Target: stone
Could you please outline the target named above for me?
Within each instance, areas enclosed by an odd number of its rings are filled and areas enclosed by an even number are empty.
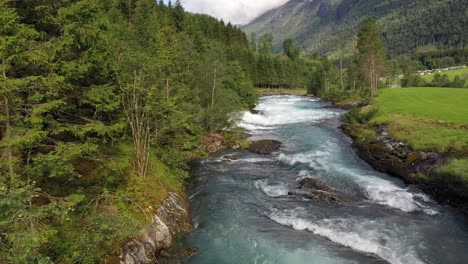
[[[158,263],[158,253],[164,253],[166,249],[168,249],[174,245],[176,235],[180,233],[189,231],[191,227],[190,218],[188,212],[188,204],[185,198],[176,193],[171,192],[168,197],[163,202],[161,206],[156,212],[152,214],[152,223],[145,229],[141,231],[141,235],[137,238],[133,239],[122,247],[119,259],[121,264],[150,264]]]
[[[265,155],[269,155],[273,153],[274,152],[279,150],[282,144],[280,141],[274,140],[261,140],[257,141],[253,141],[249,147],[249,151],[250,151],[254,153]]]
[[[227,155],[223,157],[224,160],[231,161],[236,161],[238,158],[236,156],[232,155]]]

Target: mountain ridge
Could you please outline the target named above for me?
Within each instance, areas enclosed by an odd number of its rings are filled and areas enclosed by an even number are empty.
[[[468,12],[465,6],[467,0],[385,0],[381,1],[369,0],[291,0],[282,6],[268,11],[241,28],[248,34],[255,33],[259,36],[270,33],[274,36],[274,50],[279,53],[283,41],[287,38],[291,38],[302,47],[306,53],[333,54],[339,47],[339,38],[351,40],[363,19],[370,16],[377,19],[383,30],[383,36],[391,54],[396,55],[427,49],[463,47],[468,43],[468,33],[464,29],[468,28]],[[347,41],[346,53],[351,53],[354,46],[351,41]]]

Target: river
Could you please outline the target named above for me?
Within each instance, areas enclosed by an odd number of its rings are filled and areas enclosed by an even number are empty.
[[[284,143],[281,150],[270,156],[262,156],[242,151],[228,154],[237,156],[238,160],[231,162],[223,161],[221,153],[196,163],[192,169],[192,179],[189,185],[190,205],[194,230],[180,240],[177,247],[198,247],[199,252],[191,258],[190,263],[216,264],[221,263],[281,263],[290,264],[315,263],[319,264],[338,263],[445,263],[468,263],[468,222],[466,217],[454,209],[439,205],[428,196],[413,186],[407,186],[399,179],[376,171],[358,158],[351,147],[351,141],[339,129],[339,119],[343,111],[326,107],[328,103],[315,98],[288,96],[262,97],[256,109],[262,111],[259,115],[245,113],[240,125],[253,135],[252,139],[276,139]],[[297,187],[297,181],[305,177],[317,177],[346,194],[358,198],[357,202],[347,205],[308,200],[288,195],[288,191]]]

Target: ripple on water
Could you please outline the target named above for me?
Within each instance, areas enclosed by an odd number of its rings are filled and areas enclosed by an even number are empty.
[[[376,221],[364,219],[327,219],[319,220],[315,222],[298,216],[298,211],[305,210],[304,208],[297,208],[294,210],[287,210],[283,211],[275,210],[267,217],[279,224],[291,227],[296,230],[305,230],[329,239],[334,242],[361,252],[368,253],[376,255],[392,264],[404,264],[402,263],[421,264],[425,263],[418,257],[417,253],[412,247],[400,242],[400,237],[398,232],[393,232],[399,236],[392,236],[388,233],[384,232],[385,228]]]

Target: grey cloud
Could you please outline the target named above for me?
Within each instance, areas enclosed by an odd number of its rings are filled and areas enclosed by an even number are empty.
[[[197,13],[205,13],[232,23],[235,24],[246,24],[261,14],[268,10],[280,6],[289,0],[181,0],[182,3],[186,10]]]

